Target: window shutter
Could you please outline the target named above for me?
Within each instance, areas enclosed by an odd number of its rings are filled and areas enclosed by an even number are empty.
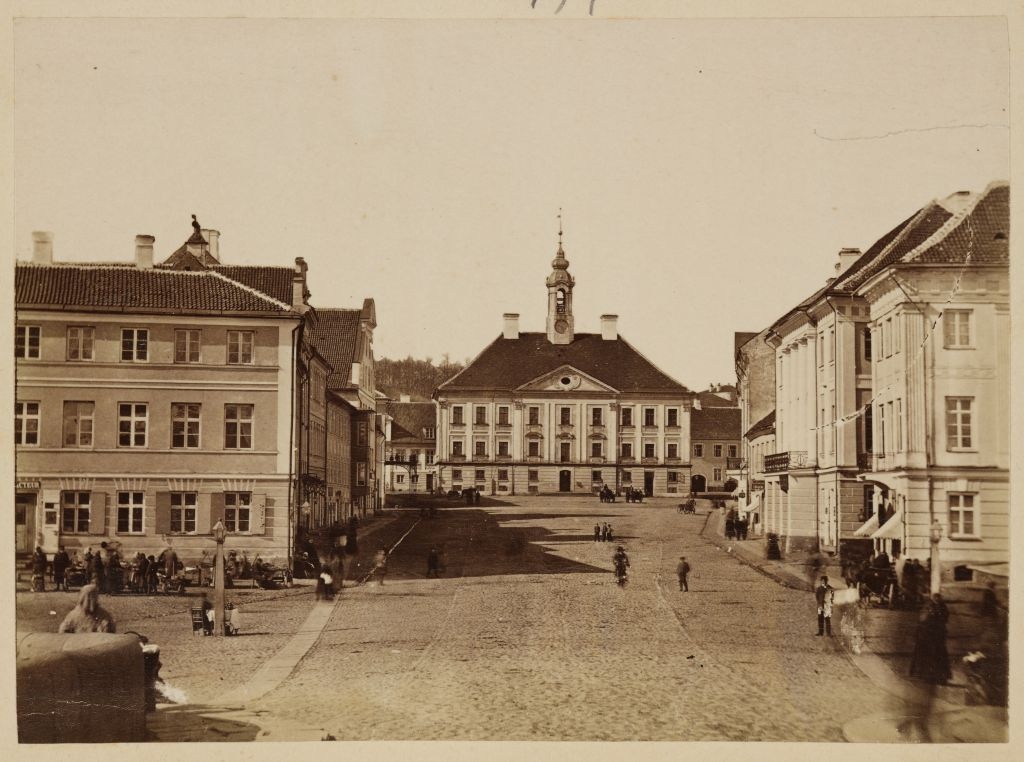
[[[250,515],[250,534],[265,534],[266,508],[267,499],[265,494],[259,494],[255,493],[252,495]]]
[[[210,512],[209,519],[211,531],[213,526],[219,521],[223,522],[224,518],[225,499],[223,492],[215,492],[210,495]]]
[[[170,520],[171,496],[169,492],[157,492],[155,496],[155,520],[156,534],[161,535],[166,535],[170,533]]]
[[[211,534],[212,525],[211,520],[211,495],[206,493],[198,493],[197,498],[196,529],[196,534]]]
[[[106,534],[106,510],[107,494],[102,492],[97,492],[93,491],[90,496],[89,534]]]

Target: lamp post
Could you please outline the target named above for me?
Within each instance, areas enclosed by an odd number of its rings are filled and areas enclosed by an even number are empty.
[[[930,528],[930,563],[931,569],[930,592],[933,594],[940,592],[941,578],[941,571],[939,555],[939,545],[943,532],[943,527],[940,521],[936,518],[933,522]]]
[[[215,592],[214,611],[215,619],[214,636],[223,636],[225,620],[224,581],[224,544],[226,537],[226,530],[223,522],[219,519],[212,529],[213,536],[217,544],[215,563]]]

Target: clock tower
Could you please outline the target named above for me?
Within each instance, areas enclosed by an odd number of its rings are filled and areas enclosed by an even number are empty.
[[[546,280],[548,295],[548,305],[546,326],[548,340],[553,344],[572,344],[574,336],[574,321],[572,309],[572,292],[575,281],[568,271],[569,263],[565,256],[562,244],[561,215],[559,213],[559,243],[556,255],[552,262],[552,271]]]

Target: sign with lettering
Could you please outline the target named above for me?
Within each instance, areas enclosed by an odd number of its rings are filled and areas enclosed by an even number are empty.
[[[20,490],[41,489],[41,482],[38,480],[18,480],[16,483],[16,489]]]
[[[765,488],[765,480],[751,480],[751,492],[763,491]]]

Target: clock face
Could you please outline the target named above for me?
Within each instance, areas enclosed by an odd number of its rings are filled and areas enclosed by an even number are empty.
[[[555,324],[555,330],[559,333],[565,333],[568,329],[568,323],[563,320],[558,320]]]

